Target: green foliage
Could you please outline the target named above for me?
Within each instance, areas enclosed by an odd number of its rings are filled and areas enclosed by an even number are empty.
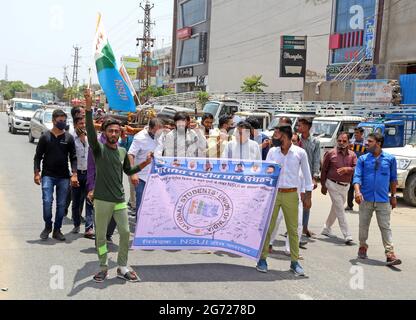
[[[22,82],[23,81],[9,81],[1,80],[0,83],[0,92],[2,93],[5,100],[9,100],[15,97],[16,92],[25,92],[30,89],[31,89],[31,86]]]
[[[141,92],[140,97],[144,98],[145,97],[157,97],[169,95],[174,93],[172,89],[169,88],[165,89],[160,87],[150,86],[145,91]]]
[[[259,76],[253,75],[253,76],[245,78],[243,84],[241,87],[242,92],[256,93],[260,93],[264,92],[263,88],[268,86],[264,83],[261,81],[262,77],[261,75]]]
[[[198,101],[202,107],[203,106],[209,101],[209,93],[205,91],[200,91],[197,95],[197,96]]]

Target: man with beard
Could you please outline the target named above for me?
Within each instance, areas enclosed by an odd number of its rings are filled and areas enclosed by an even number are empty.
[[[387,261],[387,266],[399,265],[403,262],[395,256],[392,238],[392,233],[390,225],[391,209],[396,208],[397,204],[396,194],[397,188],[397,162],[394,156],[387,153],[382,150],[384,139],[380,133],[369,134],[367,141],[367,149],[368,153],[359,158],[357,164],[354,177],[355,200],[359,205],[359,237],[360,245],[358,257],[366,260],[368,247],[367,241],[370,223],[374,210],[381,233]],[[389,197],[389,189],[391,193]]]
[[[329,192],[332,203],[331,209],[323,230],[321,234],[330,238],[336,238],[336,236],[332,233],[331,228],[337,218],[346,245],[351,245],[353,240],[346,219],[344,207],[351,181],[357,161],[357,157],[353,151],[349,150],[349,135],[345,132],[338,134],[337,147],[327,152],[324,157],[321,173],[321,182],[322,186],[321,191],[324,196]]]
[[[150,164],[153,158],[150,153],[146,160],[137,166],[132,168],[126,150],[117,146],[121,133],[121,126],[119,121],[113,119],[109,119],[104,122],[102,126],[102,131],[106,138],[106,144],[98,142],[97,137],[93,123],[92,110],[92,99],[90,90],[85,90],[86,109],[86,120],[88,140],[94,155],[96,166],[96,182],[94,192],[95,220],[96,228],[96,244],[101,270],[92,278],[96,282],[102,282],[107,278],[108,274],[107,248],[106,233],[108,224],[112,217],[115,219],[120,237],[119,249],[117,263],[118,263],[117,276],[118,277],[130,282],[136,282],[140,280],[136,273],[127,268],[130,232],[129,227],[127,208],[123,186],[123,172],[130,176],[140,171]]]

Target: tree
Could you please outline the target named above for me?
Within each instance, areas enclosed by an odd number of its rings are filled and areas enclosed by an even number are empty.
[[[200,91],[199,93],[198,91],[197,98],[198,102],[201,108],[209,101],[209,93],[205,91]]]
[[[54,94],[58,99],[62,99],[64,94],[64,89],[62,84],[58,79],[51,77],[49,79],[47,84],[39,87],[39,89],[43,89],[48,90]]]
[[[2,93],[5,100],[9,100],[15,97],[16,92],[25,92],[32,88],[31,87],[31,86],[22,82],[23,81],[6,81],[2,80],[0,83],[0,92]]]
[[[267,85],[261,81],[262,77],[261,75],[259,76],[253,75],[253,76],[245,78],[243,84],[241,87],[242,92],[260,93],[264,92],[263,87],[268,87],[268,85]]]
[[[173,94],[173,90],[169,88],[165,89],[160,87],[150,86],[140,94],[141,99],[142,98],[147,97],[157,97],[164,96],[168,95]]]

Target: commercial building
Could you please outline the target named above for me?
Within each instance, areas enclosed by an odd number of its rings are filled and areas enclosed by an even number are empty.
[[[209,59],[208,52],[210,28],[211,6],[211,0],[175,0],[174,5],[173,45],[172,50],[172,78],[177,93],[192,91],[199,89],[205,90],[208,82],[208,67]]]
[[[325,73],[328,62],[328,45],[331,22],[332,0],[261,0],[241,1],[233,0],[227,1],[213,0],[212,4],[209,55],[209,77],[208,86],[210,91],[239,91],[244,79],[253,75],[263,75],[262,81],[268,85],[265,92],[293,91],[303,90],[304,77],[297,77],[286,78],[280,77],[281,63],[281,36],[307,36],[306,50],[306,81],[319,81],[325,79]],[[287,55],[294,59],[305,59],[303,55]]]
[[[172,88],[173,86],[170,75],[171,75],[171,65],[172,47],[168,47],[166,48],[159,49],[152,52],[152,59],[155,63],[157,67],[155,81],[155,86],[163,88]]]

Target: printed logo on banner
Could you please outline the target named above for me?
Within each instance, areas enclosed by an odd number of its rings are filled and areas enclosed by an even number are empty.
[[[175,206],[174,216],[174,220],[177,226],[184,232],[188,234],[200,236],[213,234],[218,231],[224,228],[231,219],[233,210],[232,200],[222,191],[211,187],[196,187],[186,191],[180,196],[178,201]]]

